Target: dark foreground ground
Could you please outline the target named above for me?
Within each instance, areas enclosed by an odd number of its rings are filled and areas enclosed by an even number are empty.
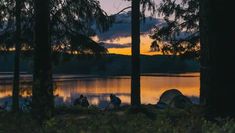
[[[161,110],[157,109],[153,106],[145,105],[139,113],[132,113],[128,107],[120,110],[114,111],[101,111],[93,107],[86,109],[79,107],[60,107],[56,109],[56,113],[55,117],[45,122],[43,126],[39,126],[35,121],[31,119],[29,114],[25,113],[19,114],[12,114],[8,112],[0,111],[0,133],[235,133],[235,124],[234,120],[226,119],[222,119],[218,118],[212,121],[207,120],[203,117],[202,112],[203,110],[199,107],[195,106],[191,108],[183,110],[177,109],[171,109]]]

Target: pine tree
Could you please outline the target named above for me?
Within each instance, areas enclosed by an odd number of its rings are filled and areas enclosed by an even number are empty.
[[[233,83],[235,79],[235,56],[234,47],[233,42],[234,44],[235,24],[235,10],[234,6],[235,4],[233,0],[229,0],[225,2],[218,0],[200,0],[200,22],[201,44],[201,64],[202,68],[201,73],[201,96],[203,93],[203,101],[207,107],[208,115],[225,117],[230,116],[235,116],[235,99],[234,95],[235,91],[235,88]]]
[[[139,109],[141,104],[141,94],[140,75],[140,19],[143,19],[144,21],[145,15],[145,11],[148,10],[153,14],[155,13],[155,5],[154,1],[150,0],[131,0],[132,4],[131,8],[132,10],[131,19],[131,25],[132,23],[131,29],[132,47],[132,54],[131,61],[132,65],[131,78],[131,105],[133,109]]]
[[[234,1],[230,0],[225,2],[218,0],[184,0],[180,1],[168,0],[163,0],[159,10],[162,15],[165,16],[166,26],[159,26],[155,28],[155,32],[151,37],[157,41],[168,42],[163,44],[162,51],[191,57],[200,57],[201,69],[200,82],[200,101],[202,105],[206,105],[208,114],[212,116],[234,116],[235,108],[235,99],[233,95],[235,91],[233,83],[235,72],[235,63],[234,61],[235,55],[233,51],[234,48],[233,43],[234,41],[233,36],[235,33],[235,28]],[[188,37],[180,39],[177,39],[178,34],[185,31],[190,33]],[[197,47],[199,43],[201,47]]]
[[[199,0],[181,0],[177,1],[173,0],[162,0],[158,8],[158,12],[160,16],[161,16],[165,19],[164,20],[163,24],[157,25],[150,36],[154,40],[151,46],[152,47],[158,47],[160,51],[164,53],[162,54],[170,54],[179,55],[184,58],[196,59],[197,60],[199,59],[200,51],[200,47],[199,43],[200,39],[199,28]]]
[[[16,0],[15,17],[16,15],[16,25],[15,42],[15,57],[14,62],[15,60],[14,69],[14,75],[13,84],[12,101],[12,111],[14,112],[18,112],[19,110],[19,97],[20,77],[20,59],[21,43],[21,11],[21,0]]]
[[[50,0],[35,0],[35,17],[34,38],[34,44],[35,42],[34,50],[34,54],[33,87],[32,108],[32,109],[34,117],[40,121],[42,121],[49,118],[53,115],[54,109],[54,98],[53,94],[52,75],[51,53],[52,49],[51,50],[50,35],[50,26],[49,28],[50,20]]]
[[[132,29],[132,64],[131,81],[131,104],[133,108],[137,108],[140,107],[141,102],[140,91],[140,0],[132,0],[132,27],[131,25]]]

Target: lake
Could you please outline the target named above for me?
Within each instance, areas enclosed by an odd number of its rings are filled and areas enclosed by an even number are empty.
[[[131,85],[130,76],[110,76],[106,77],[89,75],[54,75],[54,84],[55,90],[54,94],[56,95],[55,101],[56,105],[66,104],[70,104],[81,94],[86,95],[90,103],[90,104],[99,106],[100,107],[105,106],[109,100],[109,96],[111,93],[115,94],[121,98],[123,104],[130,104],[130,87]],[[198,101],[200,82],[200,77],[199,73],[188,73],[186,74],[148,74],[141,76],[141,102],[144,104],[156,104],[159,99],[160,95],[165,91],[169,89],[176,88],[180,90],[184,95],[189,96],[196,104]],[[11,83],[12,75],[6,74],[2,74],[0,77],[0,106],[5,101],[10,101],[11,97],[12,85]],[[31,93],[31,88],[30,81],[33,77],[30,75],[24,74],[20,77],[23,82],[21,84],[21,97],[28,97]]]

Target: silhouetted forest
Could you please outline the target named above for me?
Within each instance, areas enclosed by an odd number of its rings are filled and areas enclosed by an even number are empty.
[[[75,56],[67,54],[62,56],[57,56],[53,62],[53,73],[58,74],[82,74],[105,75],[130,75],[131,65],[130,56],[110,54],[99,57],[94,56],[84,55]],[[183,59],[179,57],[175,56],[166,56],[162,55],[152,56],[142,55],[141,58],[142,62],[141,63],[141,73],[176,73],[195,72],[199,72],[200,69],[198,61],[190,59]],[[0,72],[13,72],[13,53],[9,53],[7,54],[0,54],[0,61],[5,63],[0,66]],[[21,65],[20,70],[27,73],[32,74],[32,58],[26,57],[22,57]]]

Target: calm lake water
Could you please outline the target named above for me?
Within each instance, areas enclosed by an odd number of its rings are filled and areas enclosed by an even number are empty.
[[[90,104],[97,105],[101,107],[106,105],[109,99],[109,94],[113,93],[120,97],[123,104],[130,104],[130,86],[131,84],[129,76],[124,76],[102,77],[82,75],[54,75],[55,82],[54,83],[55,90],[54,94],[56,95],[55,101],[57,105],[62,104],[70,104],[81,94],[86,95],[90,103]],[[176,88],[180,90],[183,94],[192,98],[196,102],[198,101],[194,99],[199,96],[199,88],[200,84],[199,79],[200,76],[199,73],[190,73],[186,74],[177,74],[173,75],[159,74],[149,74],[146,76],[141,76],[141,102],[144,104],[156,104],[159,99],[160,95],[165,91],[169,89]],[[0,75],[0,106],[5,101],[11,99],[11,94],[12,86],[9,82],[12,77],[11,75],[5,75]],[[22,97],[30,96],[31,92],[31,85],[28,83],[21,83],[21,93]],[[31,80],[31,75],[24,75],[20,78],[25,81]]]

